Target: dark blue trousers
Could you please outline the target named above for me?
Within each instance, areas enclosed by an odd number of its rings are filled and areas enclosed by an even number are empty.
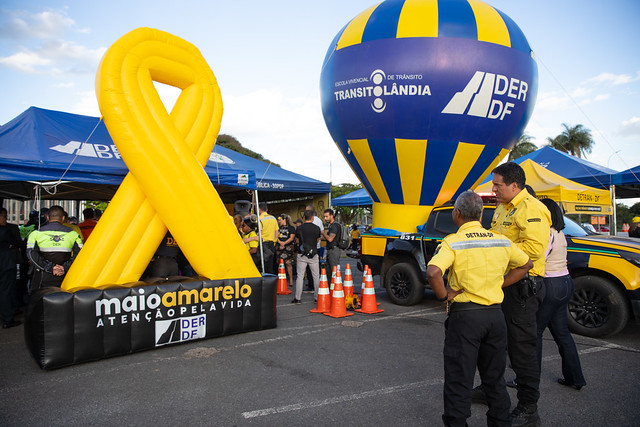
[[[503,313],[499,306],[469,310],[456,310],[457,304],[461,307],[471,303],[453,303],[451,313],[445,322],[444,367],[445,374],[444,393],[444,413],[442,418],[446,426],[466,426],[466,420],[471,414],[471,395],[476,367],[480,374],[489,409],[487,413],[487,425],[492,426],[510,426],[510,399],[506,389],[504,374],[506,362],[507,330]]]
[[[526,292],[523,288],[523,282],[518,282],[504,289],[504,298],[502,307],[507,325],[508,337],[508,353],[511,366],[516,375],[517,383],[517,396],[519,404],[537,407],[539,396],[540,368],[537,357],[538,352],[537,347],[537,328],[536,319],[538,308],[544,298],[545,292],[543,278],[536,277],[532,279],[536,282],[537,291],[536,295],[523,296]]]

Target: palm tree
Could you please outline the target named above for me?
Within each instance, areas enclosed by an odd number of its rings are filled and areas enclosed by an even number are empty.
[[[568,153],[577,157],[582,158],[587,154],[591,153],[594,143],[590,130],[579,124],[573,127],[569,127],[567,124],[563,123],[564,131],[559,135],[554,138],[547,138],[550,146],[560,151]]]
[[[508,157],[508,161],[512,161],[530,153],[538,149],[538,147],[530,141],[534,138],[525,133],[520,136],[513,148],[511,150]]]

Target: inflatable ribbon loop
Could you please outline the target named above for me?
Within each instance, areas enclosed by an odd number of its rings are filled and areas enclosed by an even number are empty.
[[[67,291],[138,281],[147,266],[168,228],[194,269],[201,275],[211,279],[260,277],[222,202],[203,169],[214,146],[222,116],[222,102],[215,76],[195,46],[168,33],[148,28],[141,28],[124,35],[107,51],[100,65],[96,81],[98,101],[106,126],[130,171],[69,271],[62,286]],[[182,91],[170,115],[166,110],[154,86],[153,81],[177,87]]]

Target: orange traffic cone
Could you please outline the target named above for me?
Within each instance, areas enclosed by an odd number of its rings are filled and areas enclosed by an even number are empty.
[[[330,291],[333,292],[334,288],[335,281],[336,275],[336,270],[337,272],[336,266],[333,266],[332,269],[332,274],[330,284]]]
[[[278,278],[277,295],[287,295],[293,293],[288,288],[286,275],[284,263],[283,259],[280,260],[278,271]]]
[[[379,313],[385,311],[382,309],[378,309],[375,295],[375,291],[371,274],[369,269],[367,274],[365,276],[365,285],[362,290],[361,295],[361,307],[355,311],[366,314],[372,314]]]
[[[325,313],[330,311],[331,305],[331,300],[329,288],[326,275],[326,271],[323,267],[319,281],[319,285],[317,303],[317,307],[309,311],[315,313]]]
[[[336,318],[345,317],[354,315],[354,313],[347,313],[344,292],[340,275],[340,271],[337,271],[334,289],[332,293],[331,300],[331,308],[329,313],[322,313],[325,315]]]
[[[348,262],[345,269],[345,273],[343,287],[345,295],[346,296],[344,297],[349,296],[354,294],[354,289],[352,275],[350,265]]]
[[[366,287],[366,283],[369,269],[368,265],[365,265],[364,268],[362,279],[361,289],[360,300],[361,301],[364,294],[364,291]]]
[[[366,286],[367,281],[371,281],[371,287],[374,288],[372,275],[370,267],[366,266],[365,267],[365,271],[363,276],[363,280],[361,288],[360,303],[362,309],[362,300],[363,302]],[[377,303],[378,307],[381,303]]]

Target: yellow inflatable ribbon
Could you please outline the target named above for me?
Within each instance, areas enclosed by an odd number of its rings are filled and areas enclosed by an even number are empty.
[[[123,36],[112,45],[102,60],[96,77],[96,90],[99,106],[110,134],[130,171],[65,277],[62,288],[69,291],[135,282],[142,275],[168,228],[194,269],[201,275],[211,279],[260,277],[220,198],[203,169],[215,144],[222,116],[222,100],[215,76],[196,47],[172,34],[149,28],[139,28]],[[154,86],[153,81],[177,87],[182,91],[170,115],[166,110]]]

